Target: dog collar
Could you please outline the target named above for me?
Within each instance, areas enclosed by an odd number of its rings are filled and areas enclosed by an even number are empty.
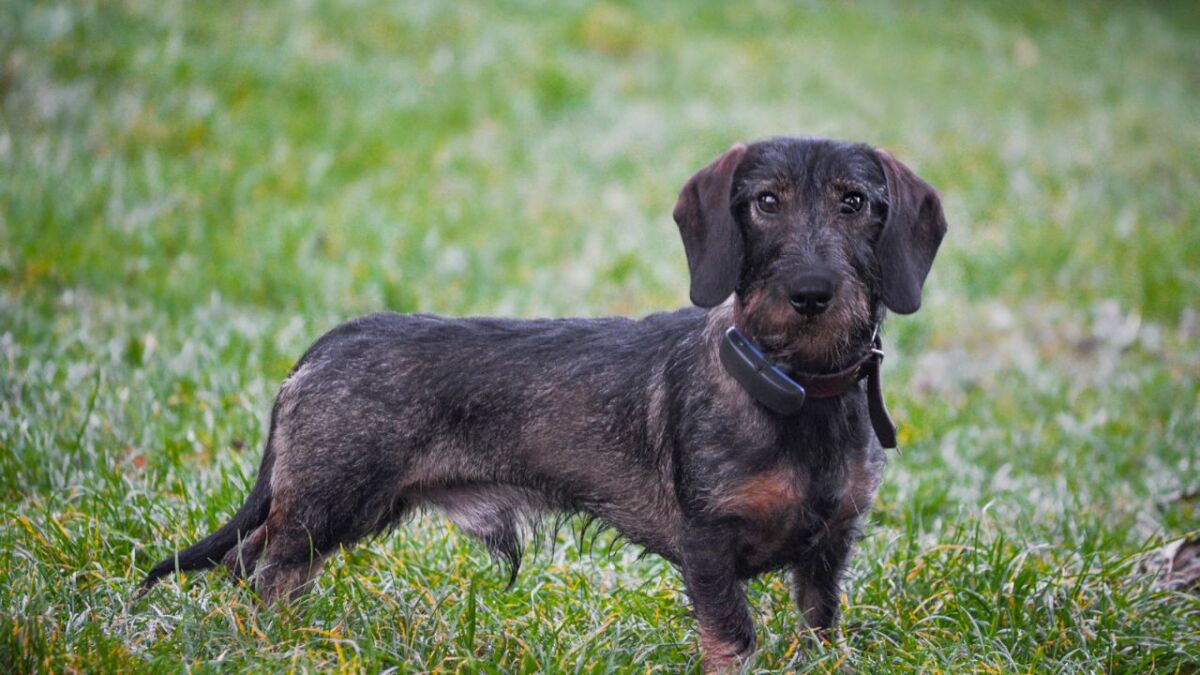
[[[883,400],[880,378],[880,365],[884,356],[881,339],[876,330],[871,347],[862,358],[844,370],[828,374],[788,373],[770,361],[756,345],[733,326],[725,332],[719,348],[719,357],[726,371],[758,402],[778,414],[788,416],[798,413],[808,398],[833,398],[843,395],[863,379],[867,379],[868,410],[874,431],[882,446],[888,448],[896,448],[896,429]]]

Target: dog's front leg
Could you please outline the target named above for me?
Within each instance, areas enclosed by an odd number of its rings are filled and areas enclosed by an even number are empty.
[[[822,636],[836,623],[840,602],[840,586],[841,576],[852,551],[854,538],[848,534],[814,551],[793,566],[793,580],[794,598],[805,624],[818,636]]]
[[[715,527],[692,527],[685,537],[682,568],[685,582],[698,624],[703,657],[703,670],[707,673],[736,672],[755,649],[755,633],[749,609],[742,586],[736,575],[731,535]]]

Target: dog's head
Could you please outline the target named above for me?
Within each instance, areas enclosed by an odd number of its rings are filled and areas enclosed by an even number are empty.
[[[735,293],[735,321],[739,328],[771,353],[800,365],[831,368],[850,350],[861,349],[887,308],[907,315],[920,307],[921,289],[947,227],[937,192],[887,152],[864,145],[820,139],[778,138],[747,145],[736,145],[687,180],[673,213],[682,235],[691,277],[691,300],[701,307],[714,307]]]

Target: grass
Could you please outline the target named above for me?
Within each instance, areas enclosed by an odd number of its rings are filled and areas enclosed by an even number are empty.
[[[217,575],[184,576],[133,603],[130,590],[153,559],[213,528],[236,509],[254,476],[273,390],[310,340],[343,319],[378,309],[523,316],[641,314],[686,303],[686,265],[668,213],[683,179],[734,141],[788,132],[862,139],[887,147],[944,192],[951,228],[917,316],[890,320],[886,391],[903,432],[844,595],[844,627],[833,643],[800,649],[784,579],[771,575],[749,584],[762,646],[753,669],[781,671],[1195,672],[1200,669],[1200,598],[1155,588],[1140,566],[1144,552],[1197,531],[1200,450],[1200,128],[1200,14],[1192,4],[894,3],[618,3],[34,3],[0,0],[0,671],[315,670],[625,671],[698,669],[696,637],[676,575],[665,563],[568,527],[530,556],[514,588],[478,546],[435,517],[336,558],[309,597],[282,611],[256,611],[252,598]]]

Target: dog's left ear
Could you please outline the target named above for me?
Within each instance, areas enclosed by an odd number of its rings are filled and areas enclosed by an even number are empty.
[[[740,143],[733,146],[709,165],[696,173],[687,181],[680,193],[673,214],[683,241],[691,279],[690,296],[693,303],[701,307],[713,307],[724,301],[735,289],[740,272],[743,254],[743,236],[731,210],[730,200],[733,176],[746,151],[746,146]]]
[[[876,153],[884,171],[888,190],[888,214],[876,246],[876,252],[881,274],[880,285],[882,302],[891,310],[900,314],[911,314],[919,309],[923,284],[947,229],[947,225],[938,193],[903,164],[881,148]]]

